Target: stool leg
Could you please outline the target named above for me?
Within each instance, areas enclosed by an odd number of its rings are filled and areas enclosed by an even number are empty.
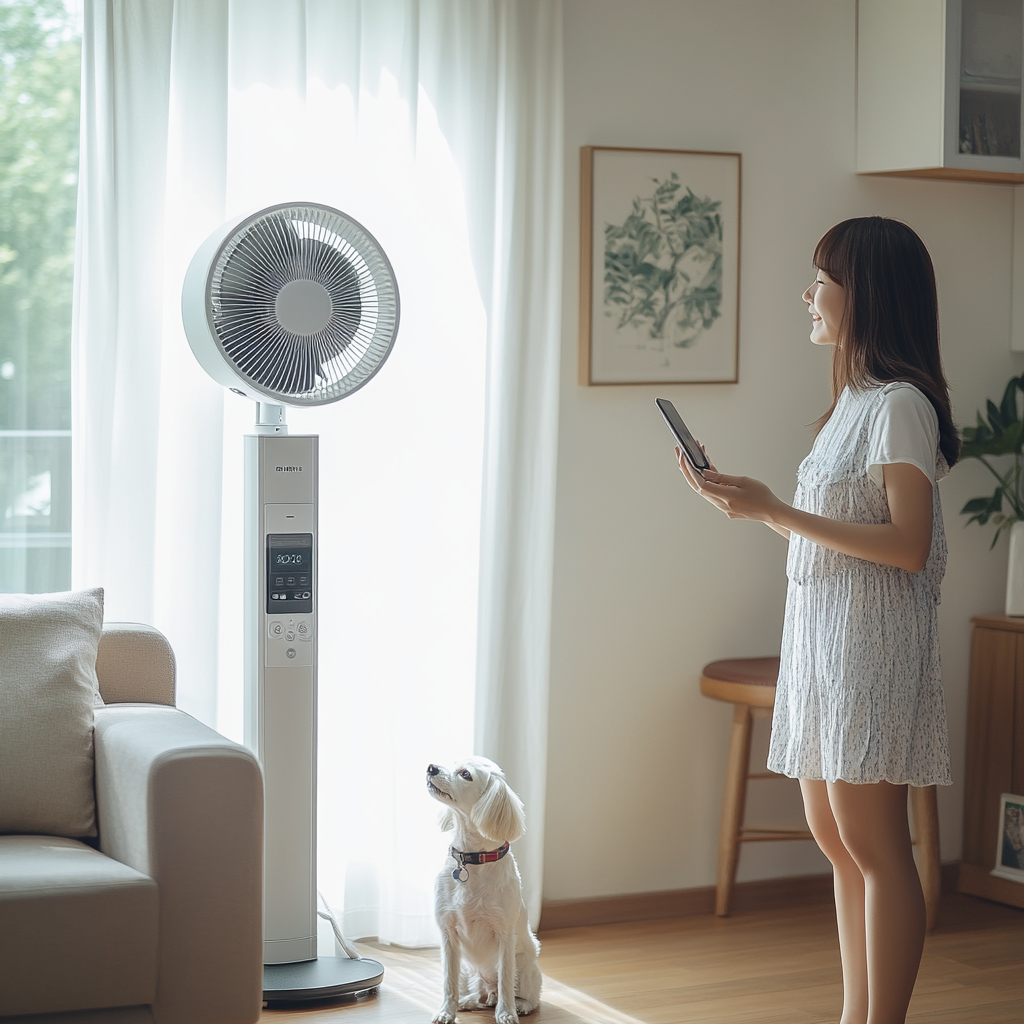
[[[716,915],[728,917],[731,892],[737,867],[739,847],[739,835],[744,815],[751,736],[751,719],[750,706],[743,704],[735,704],[724,794],[719,846],[716,903]]]
[[[918,866],[926,907],[927,930],[931,931],[937,922],[941,882],[941,875],[938,818],[936,788],[932,786],[918,788],[910,786],[909,791],[914,833],[918,849]]]

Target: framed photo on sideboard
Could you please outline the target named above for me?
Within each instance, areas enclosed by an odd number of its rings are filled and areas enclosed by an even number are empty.
[[[1000,797],[999,832],[997,839],[996,865],[990,874],[1009,880],[1024,883],[1024,796],[1004,793]]]

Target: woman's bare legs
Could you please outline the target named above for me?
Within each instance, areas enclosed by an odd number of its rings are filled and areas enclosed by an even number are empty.
[[[866,1024],[868,1017],[869,994],[865,923],[865,891],[864,876],[842,841],[829,799],[827,784],[823,781],[800,780],[807,820],[814,839],[833,865],[835,898],[843,976],[844,1005],[840,1024]]]
[[[886,783],[860,785],[801,780],[806,815],[811,832],[833,866],[844,984],[844,1006],[841,1024],[903,1024],[920,964],[925,932],[925,906],[919,878],[913,858],[907,813],[907,788]]]
[[[925,903],[913,856],[907,810],[907,788],[885,782],[859,785],[841,782],[827,783],[828,797],[841,840],[864,877],[864,908],[869,1002],[867,1024],[903,1024],[919,969],[925,936]]]

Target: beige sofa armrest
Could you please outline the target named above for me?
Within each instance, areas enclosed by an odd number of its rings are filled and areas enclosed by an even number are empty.
[[[164,635],[151,626],[134,623],[113,622],[104,624],[98,647],[96,669],[101,695],[105,703],[140,702],[175,706],[175,658],[171,647]]]
[[[158,884],[160,925],[157,1000],[153,1007],[156,1024],[248,1024],[259,1019],[262,997],[262,957],[263,786],[260,768],[253,754],[176,709],[156,706],[113,705],[97,709],[95,740],[97,805],[100,847],[104,853],[151,876]]]

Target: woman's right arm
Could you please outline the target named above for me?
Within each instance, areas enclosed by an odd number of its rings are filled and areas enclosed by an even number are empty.
[[[883,483],[891,521],[883,523],[856,523],[813,514],[793,507],[778,499],[764,483],[750,478],[727,476],[709,471],[701,478],[687,466],[680,466],[691,486],[730,518],[750,519],[790,530],[821,546],[864,560],[897,567],[915,575],[923,569],[929,556],[932,538],[932,482],[916,464],[893,463],[883,465]]]

